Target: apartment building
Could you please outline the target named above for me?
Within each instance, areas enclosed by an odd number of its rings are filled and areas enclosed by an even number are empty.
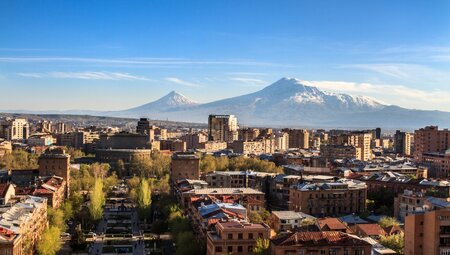
[[[404,255],[443,255],[450,254],[450,209],[446,208],[420,213],[418,213],[406,216],[405,221],[405,242]]]
[[[289,142],[288,143],[289,148],[299,148],[306,149],[310,147],[309,144],[309,132],[308,130],[300,129],[283,129],[282,131],[287,133]]]
[[[364,212],[366,208],[367,188],[366,184],[363,182],[345,179],[341,179],[334,182],[313,183],[311,182],[302,182],[290,188],[289,201],[289,210],[297,211],[301,211],[314,216],[320,216],[320,217]]]
[[[415,146],[414,156],[415,160],[420,163],[424,162],[423,154],[428,153],[444,153],[450,146],[450,130],[446,129],[442,130],[438,130],[438,126],[427,126],[427,127],[415,130],[414,137],[414,148]]]
[[[372,133],[363,131],[355,131],[355,132],[340,134],[332,137],[330,144],[337,145],[349,145],[354,147],[360,149],[360,155],[359,160],[366,161],[372,159],[371,143],[372,137]]]
[[[21,248],[13,248],[18,253],[10,253],[13,254],[33,254],[37,244],[47,226],[47,198],[28,196],[5,211],[0,214],[0,228],[5,229],[17,235],[22,236]],[[12,243],[17,242],[14,237],[8,243],[9,247],[15,247]]]
[[[3,138],[7,140],[21,140],[28,139],[28,138],[30,134],[30,126],[27,120],[25,119],[17,118],[11,119],[7,118],[5,119],[0,121],[0,138]]]
[[[324,145],[320,147],[321,156],[327,160],[332,161],[338,159],[361,159],[362,157],[361,152],[361,148],[356,148],[355,146],[349,145]]]
[[[230,142],[238,140],[238,125],[237,118],[233,115],[209,115],[208,122],[208,141],[221,141]]]
[[[258,190],[265,191],[268,187],[269,179],[277,174],[271,173],[258,172],[250,171],[215,171],[204,176],[203,179],[207,182],[209,187],[228,188],[253,188]]]
[[[207,255],[217,255],[234,254],[238,255],[242,254],[251,254],[258,238],[266,239],[270,238],[270,227],[265,224],[258,224],[235,221],[224,221],[226,222],[219,221],[215,226],[215,231],[211,231],[207,233]]]
[[[412,135],[406,132],[402,132],[399,130],[397,130],[394,136],[394,152],[401,155],[410,156],[411,154],[411,145]]]

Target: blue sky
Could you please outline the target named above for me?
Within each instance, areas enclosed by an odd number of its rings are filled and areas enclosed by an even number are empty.
[[[0,6],[0,109],[81,109],[112,110],[128,108],[154,100],[175,89],[196,101],[206,102],[256,91],[285,76],[299,78],[325,90],[370,96],[381,101],[410,108],[450,110],[450,1],[239,1],[34,1],[2,0]]]

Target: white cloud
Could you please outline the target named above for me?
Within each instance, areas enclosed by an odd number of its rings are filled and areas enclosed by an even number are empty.
[[[266,85],[269,83],[265,81],[260,79],[255,78],[243,77],[231,77],[230,80],[239,82],[244,83],[248,85]]]
[[[194,83],[179,79],[180,78],[172,77],[168,77],[164,80],[180,85],[190,87],[199,88],[197,87],[202,87],[201,85]]]
[[[70,57],[0,57],[0,62],[13,63],[37,63],[41,62],[52,63],[58,62],[81,63],[101,65],[116,65],[149,66],[170,66],[193,65],[229,65],[236,66],[234,65],[243,66],[270,66],[289,67],[286,65],[276,63],[247,60],[198,60],[190,59],[168,58],[126,58],[114,59],[92,58]]]
[[[438,110],[450,111],[450,101],[447,99],[450,98],[450,92],[439,90],[422,90],[408,87],[401,85],[380,84],[348,82],[342,81],[305,81],[304,84],[314,86],[327,91],[339,93],[345,93],[368,96],[387,104],[398,105],[403,107],[410,108],[433,110],[440,109]]]
[[[149,79],[145,77],[132,75],[128,73],[112,72],[102,72],[87,71],[83,72],[59,72],[37,73],[17,73],[17,75],[25,77],[38,78],[50,78],[71,79],[97,80],[131,80],[148,81]]]

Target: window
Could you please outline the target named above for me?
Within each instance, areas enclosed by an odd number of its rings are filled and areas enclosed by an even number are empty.
[[[229,240],[233,239],[233,234],[228,234],[228,238]]]
[[[249,233],[248,235],[248,239],[253,239],[253,233]]]
[[[238,246],[237,251],[239,252],[243,252],[243,247],[242,246]]]
[[[320,253],[321,254],[326,254],[326,251],[325,250],[321,250]]]
[[[216,246],[215,248],[215,252],[222,252],[222,247],[220,246]]]
[[[233,251],[233,247],[232,246],[228,246],[228,249],[227,249],[229,253],[232,253]]]
[[[238,234],[238,238],[239,240],[243,239],[243,234],[241,233]]]
[[[364,254],[363,250],[355,249],[354,251],[354,255],[364,255]]]
[[[248,251],[249,253],[253,252],[253,246],[248,246]]]

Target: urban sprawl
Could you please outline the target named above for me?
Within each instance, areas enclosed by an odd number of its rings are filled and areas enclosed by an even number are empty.
[[[280,129],[240,127],[235,115],[209,115],[207,127],[163,126],[143,117],[131,127],[87,126],[74,122],[53,123],[45,118],[29,120],[21,117],[0,119],[0,255],[56,254],[201,254],[352,255],[405,254],[409,255],[450,254],[450,131],[433,126],[423,127],[410,133],[400,130],[393,132],[376,128],[369,130],[313,130],[284,128]]]

